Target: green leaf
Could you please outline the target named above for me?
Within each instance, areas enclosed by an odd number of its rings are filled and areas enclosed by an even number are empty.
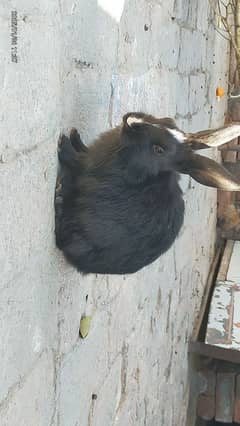
[[[82,316],[80,322],[80,326],[79,333],[81,338],[86,338],[88,334],[90,329],[91,321],[92,317],[90,316],[84,316],[86,315]]]

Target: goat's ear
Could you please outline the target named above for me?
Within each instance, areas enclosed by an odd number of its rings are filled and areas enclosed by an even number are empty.
[[[132,112],[125,115],[124,114],[123,121],[123,125],[125,129],[138,129],[146,124],[143,118],[144,115],[145,114]]]
[[[139,140],[146,135],[146,132],[148,128],[148,126],[144,120],[143,118],[144,114],[140,113],[127,113],[123,118],[122,130],[121,135],[121,139],[124,145],[129,145],[127,144],[133,145],[133,143],[135,143],[139,144]]]
[[[147,126],[151,126],[160,128],[164,128],[168,130],[177,130],[183,134],[185,134],[178,129],[178,128],[175,121],[171,118],[167,117],[159,119],[154,118],[156,117],[139,112],[131,112],[124,115],[123,119],[123,123],[125,127],[132,128],[132,129],[147,125]]]
[[[204,185],[217,188],[222,190],[233,191],[240,191],[240,182],[238,182],[236,178],[223,167],[213,160],[210,159],[197,154],[193,154],[188,156],[190,157],[179,167],[179,172],[182,173],[188,174],[194,179],[198,182]]]
[[[166,117],[162,118],[158,120],[158,124],[164,127],[169,129],[173,129],[180,130],[177,125],[174,119],[173,119],[169,117]]]
[[[186,143],[190,145],[193,150],[197,150],[201,149],[217,147],[229,142],[240,135],[240,123],[233,123],[217,129],[201,131],[196,133],[192,133],[186,134]]]

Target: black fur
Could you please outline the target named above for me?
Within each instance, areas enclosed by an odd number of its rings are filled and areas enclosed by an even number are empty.
[[[71,131],[70,139],[63,135],[60,139],[59,150],[59,158],[62,168],[62,175],[56,193],[56,243],[70,263],[83,273],[125,274],[135,272],[152,262],[169,249],[177,236],[182,225],[184,216],[184,203],[178,181],[177,165],[186,154],[186,150],[166,128],[177,128],[171,119],[159,119],[140,113],[132,113],[124,116],[122,125],[102,135],[87,149],[76,130]],[[129,126],[126,119],[131,116],[142,118],[146,123],[136,123]]]

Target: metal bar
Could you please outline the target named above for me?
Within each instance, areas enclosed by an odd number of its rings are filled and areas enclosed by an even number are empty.
[[[238,284],[240,283],[240,241],[235,241],[233,251],[231,257],[227,274],[227,280],[232,281]]]
[[[231,230],[220,230],[220,234],[221,238],[229,240],[239,241],[240,239],[240,232],[233,229]]]
[[[239,423],[240,423],[240,375],[238,375],[236,379],[236,384],[235,399],[234,416],[234,422]]]
[[[223,148],[219,147],[218,149],[222,152],[226,152],[233,151],[240,152],[240,146],[238,145],[234,146],[236,147],[221,147]]]
[[[207,344],[203,342],[194,342],[190,341],[189,344],[189,352],[192,353],[196,353],[200,355],[215,359],[223,360],[228,361],[232,363],[240,364],[240,351],[233,349],[228,348],[228,349],[221,347]]]
[[[234,413],[234,405],[235,377],[235,373],[225,372],[220,372],[217,374],[216,391],[216,409],[215,420],[219,422],[230,423],[232,422]]]
[[[232,255],[234,245],[234,241],[230,240],[229,239],[226,243],[226,244],[223,255],[221,261],[220,267],[217,276],[217,280],[220,281],[225,281],[227,276],[227,272],[229,267],[230,260]]]
[[[207,282],[202,300],[199,312],[195,322],[191,338],[192,343],[193,341],[197,342],[197,341],[200,337],[200,332],[203,322],[204,317],[208,307],[208,303],[209,303],[212,290],[216,273],[219,264],[221,252],[222,252],[222,248],[220,247],[217,251],[210,267],[210,270],[208,276]]]
[[[211,370],[202,370],[198,373],[201,378],[201,380],[204,384],[204,389],[199,395],[197,403],[197,416],[205,420],[212,420],[215,416],[216,386],[216,375],[215,371]]]

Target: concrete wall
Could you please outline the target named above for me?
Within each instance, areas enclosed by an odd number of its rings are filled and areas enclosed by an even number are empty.
[[[76,125],[87,143],[101,131],[118,122],[127,110],[142,110],[161,116],[168,115],[176,118],[182,129],[197,130],[224,123],[225,99],[218,104],[215,99],[215,86],[220,84],[226,87],[228,57],[226,41],[217,37],[210,23],[208,1],[161,0],[77,0],[42,0],[36,3],[29,0],[3,0],[0,9],[0,135],[0,260],[1,272],[0,297],[0,426],[124,426],[128,425],[151,426],[181,426],[185,424],[189,386],[187,343],[201,298],[214,247],[216,212],[216,191],[202,187],[186,176],[182,180],[186,204],[185,224],[175,246],[152,265],[131,276],[90,276],[83,278],[68,265],[55,247],[53,199],[57,165],[56,148],[59,131]],[[79,321],[83,312],[92,316],[90,332],[85,340],[79,339]],[[15,9],[18,13],[18,33],[17,54],[11,32],[11,12]],[[11,48],[19,61],[11,63]]]

